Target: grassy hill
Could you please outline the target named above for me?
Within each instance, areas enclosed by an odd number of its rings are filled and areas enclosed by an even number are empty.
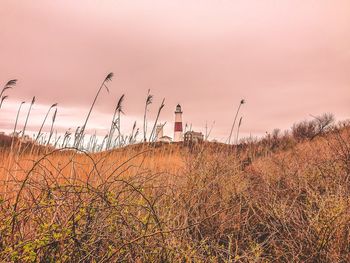
[[[0,153],[0,177],[2,181],[0,208],[0,257],[2,261],[89,262],[119,262],[123,261],[150,262],[233,262],[350,262],[350,255],[350,183],[350,126],[332,128],[319,136],[302,139],[290,136],[267,137],[258,141],[247,141],[238,147],[214,143],[207,143],[191,145],[175,144],[141,144],[110,151],[92,154],[86,152],[66,149],[47,150],[19,155],[14,152],[4,151]]]

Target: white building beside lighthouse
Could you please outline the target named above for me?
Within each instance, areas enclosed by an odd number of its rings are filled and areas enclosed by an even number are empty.
[[[183,141],[183,135],[182,118],[182,112],[181,107],[179,104],[176,106],[175,117],[174,134],[174,142],[179,142]]]
[[[164,122],[164,124],[160,124],[156,126],[156,139],[155,141],[159,142],[168,143],[172,142],[172,138],[163,134],[163,128],[165,124]]]

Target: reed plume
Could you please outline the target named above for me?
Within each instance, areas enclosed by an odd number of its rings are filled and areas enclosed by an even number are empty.
[[[9,81],[8,81],[2,89],[0,93],[0,98],[2,98],[4,92],[9,89],[13,88],[16,84],[17,83],[17,79],[13,79]]]
[[[17,79],[11,79],[13,80],[9,80],[5,86],[6,87],[14,87],[17,83]]]
[[[5,91],[12,88],[13,87],[9,87],[5,86],[5,88],[4,86],[0,94],[0,97],[2,97]]]
[[[16,85],[17,81],[18,80],[15,79],[8,81],[2,89],[0,93],[0,110],[5,99],[9,98],[8,97],[7,95],[3,95],[5,91],[12,88]]]

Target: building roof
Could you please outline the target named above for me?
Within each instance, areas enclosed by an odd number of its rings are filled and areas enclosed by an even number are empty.
[[[161,141],[166,142],[171,142],[172,140],[172,138],[168,136],[163,136],[159,138],[158,141],[163,142]]]
[[[184,134],[200,135],[203,135],[202,132],[188,131]]]

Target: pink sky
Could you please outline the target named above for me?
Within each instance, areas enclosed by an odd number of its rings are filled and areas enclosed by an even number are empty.
[[[339,120],[349,118],[350,102],[350,1],[326,0],[255,1],[219,0],[157,0],[63,1],[26,1],[2,0],[0,4],[0,82],[4,83],[11,78],[19,78],[18,86],[7,94],[11,97],[0,111],[0,129],[12,129],[19,101],[30,101],[32,96],[37,96],[37,104],[34,108],[31,129],[35,130],[44,116],[47,106],[58,101],[58,126],[62,129],[81,125],[98,86],[109,71],[116,73],[113,82],[109,84],[110,93],[102,92],[87,128],[98,129],[103,134],[107,132],[115,103],[120,95],[125,93],[125,131],[131,130],[132,120],[137,120],[141,128],[145,95],[150,88],[155,97],[151,110],[153,117],[162,98],[166,98],[166,106],[160,120],[168,122],[166,133],[172,136],[174,108],[178,102],[183,106],[184,122],[192,123],[196,130],[204,131],[206,121],[210,124],[215,120],[212,136],[221,139],[228,136],[235,110],[241,98],[245,98],[247,102],[242,108],[243,122],[241,135],[259,135],[276,128],[288,129],[294,122],[326,112],[333,112]]]

